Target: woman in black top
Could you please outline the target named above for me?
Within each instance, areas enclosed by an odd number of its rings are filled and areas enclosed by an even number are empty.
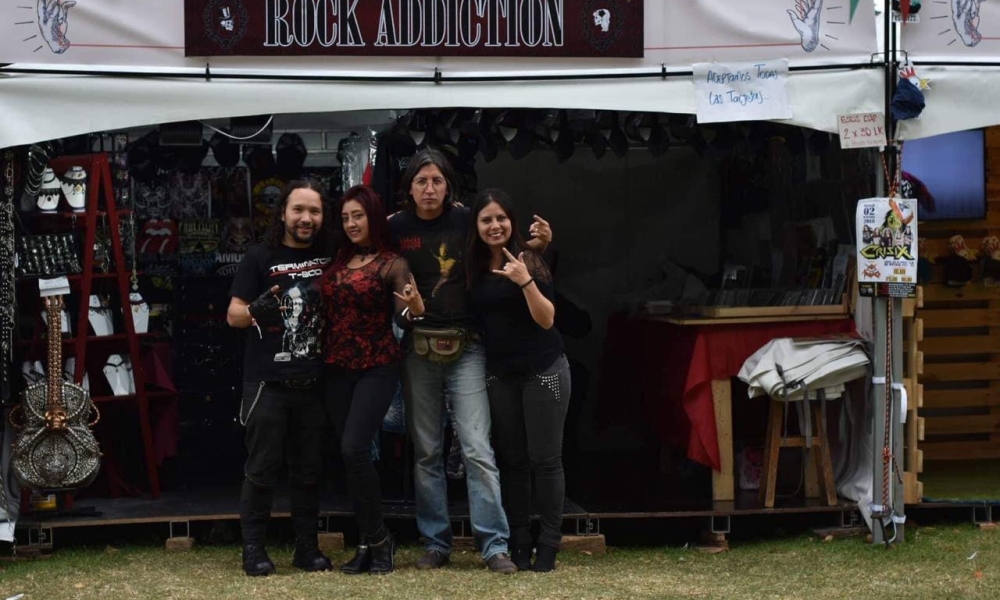
[[[539,255],[527,249],[518,229],[510,198],[499,188],[481,191],[474,202],[467,265],[473,304],[480,317],[486,341],[487,383],[492,422],[492,439],[500,472],[502,500],[511,529],[512,557],[519,570],[552,571],[561,542],[561,529],[565,484],[561,455],[563,430],[570,393],[569,365],[563,353],[562,338],[553,327],[555,313],[551,272]],[[530,563],[533,546],[529,517],[532,475],[541,523],[534,565]]]

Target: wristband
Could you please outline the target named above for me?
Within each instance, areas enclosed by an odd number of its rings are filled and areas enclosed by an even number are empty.
[[[526,288],[529,285],[534,282],[534,280],[532,276],[525,284],[519,286],[522,290]]]

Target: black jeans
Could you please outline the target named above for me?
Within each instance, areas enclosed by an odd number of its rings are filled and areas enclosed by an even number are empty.
[[[561,356],[542,372],[517,376],[488,374],[487,380],[492,422],[492,439],[499,469],[503,504],[511,530],[512,546],[531,546],[530,511],[533,474],[535,497],[541,523],[538,544],[559,549],[561,545],[561,528],[565,489],[562,453],[563,430],[571,391],[569,365],[565,356]]]
[[[325,371],[326,393],[326,411],[336,429],[345,466],[348,490],[358,523],[361,539],[377,542],[385,537],[380,481],[372,459],[372,443],[381,427],[383,419],[391,403],[398,383],[400,370],[399,362],[361,370],[351,370],[328,364]]]
[[[291,389],[274,382],[245,382],[240,413],[241,422],[246,425],[245,440],[248,456],[244,469],[245,477],[242,489],[240,508],[243,543],[263,543],[272,506],[273,492],[283,467],[287,464],[292,520],[297,542],[315,545],[318,516],[318,481],[321,470],[321,445],[326,426],[319,384],[310,389]]]

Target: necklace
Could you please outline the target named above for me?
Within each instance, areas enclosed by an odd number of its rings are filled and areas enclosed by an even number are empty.
[[[359,257],[363,260],[370,256],[374,256],[377,254],[377,250],[371,245],[365,246],[361,246],[359,245],[355,247],[355,256]]]

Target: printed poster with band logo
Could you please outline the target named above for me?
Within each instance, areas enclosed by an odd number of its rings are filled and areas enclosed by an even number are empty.
[[[917,274],[917,201],[913,199],[887,198],[870,198],[858,201],[856,216],[857,232],[857,269],[860,295],[905,298],[915,297]]]

